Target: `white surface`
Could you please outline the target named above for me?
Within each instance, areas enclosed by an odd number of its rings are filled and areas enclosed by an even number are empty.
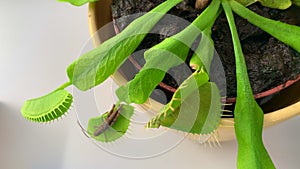
[[[52,90],[67,80],[65,73],[66,66],[77,57],[89,37],[87,25],[87,6],[78,8],[67,4],[59,3],[54,0],[46,1],[29,0],[25,1],[7,1],[1,2],[0,11],[0,128],[0,169],[89,169],[98,168],[113,169],[117,168],[130,169],[137,169],[170,168],[174,169],[185,168],[231,169],[235,168],[237,145],[235,141],[222,143],[222,148],[211,148],[198,145],[192,141],[186,140],[166,154],[150,159],[138,160],[126,159],[114,156],[98,148],[82,134],[76,122],[75,112],[71,110],[68,116],[55,123],[43,125],[31,123],[22,118],[19,110],[26,99],[43,95]],[[277,167],[281,169],[297,169],[300,165],[300,136],[299,131],[300,123],[300,116],[264,131],[265,143]],[[101,89],[104,96],[111,96],[111,90],[107,90],[104,85]],[[107,81],[105,85],[110,85],[111,81]]]

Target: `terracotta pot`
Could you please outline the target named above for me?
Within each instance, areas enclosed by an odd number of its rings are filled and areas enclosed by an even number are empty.
[[[268,127],[280,123],[300,114],[300,75],[298,79],[291,81],[276,87],[270,90],[257,94],[255,98],[262,99],[266,99],[268,100],[267,104],[262,104],[262,107],[265,112],[264,123],[264,127]],[[90,33],[92,36],[95,32],[108,23],[112,22],[111,11],[110,6],[113,0],[106,0],[89,4],[89,12],[88,16],[89,20],[89,27]],[[234,118],[222,118],[220,125],[217,130],[218,136],[218,140],[221,141],[231,140],[235,138],[234,125]],[[95,47],[100,44],[111,36],[115,33],[113,25],[111,25],[106,28],[107,35],[95,36],[93,39]],[[141,105],[144,109],[153,111],[157,112],[164,105],[150,98],[145,104]],[[122,72],[116,72],[112,77],[115,82],[119,85],[124,85],[127,81]],[[227,101],[234,102],[234,98]]]

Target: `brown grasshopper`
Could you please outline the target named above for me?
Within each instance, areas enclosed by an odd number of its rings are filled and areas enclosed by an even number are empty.
[[[104,132],[115,123],[117,119],[120,114],[120,111],[122,107],[122,105],[120,105],[120,106],[116,111],[115,108],[115,103],[112,108],[109,112],[106,118],[104,119],[102,124],[98,127],[97,128],[95,132],[94,131],[94,136],[98,136]]]

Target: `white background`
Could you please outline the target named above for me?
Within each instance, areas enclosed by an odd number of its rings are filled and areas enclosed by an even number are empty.
[[[20,109],[25,99],[41,96],[54,89],[67,80],[65,72],[67,65],[77,58],[83,46],[89,38],[87,22],[87,5],[80,7],[76,7],[63,3],[59,3],[54,0],[27,0],[23,1],[2,1],[0,8],[0,169],[91,169],[98,168],[113,169],[117,168],[130,169],[137,169],[170,168],[174,169],[187,168],[194,169],[198,168],[215,169],[235,169],[237,146],[235,141],[223,142],[221,148],[214,148],[204,147],[189,140],[184,141],[166,154],[151,159],[137,160],[127,159],[114,156],[98,148],[88,139],[82,133],[76,122],[76,114],[72,109],[67,116],[57,122],[49,124],[37,124],[29,122],[21,116]],[[264,131],[265,144],[273,160],[278,168],[285,169],[297,169],[300,165],[300,136],[299,132],[300,124],[300,116]],[[109,86],[112,82],[108,80],[101,89],[104,96],[111,96],[111,90],[106,90],[105,85]]]

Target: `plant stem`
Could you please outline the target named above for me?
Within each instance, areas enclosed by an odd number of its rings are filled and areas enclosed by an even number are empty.
[[[62,85],[55,90],[61,90],[66,88],[70,86],[71,85],[73,84],[69,81],[70,82],[67,82]]]

